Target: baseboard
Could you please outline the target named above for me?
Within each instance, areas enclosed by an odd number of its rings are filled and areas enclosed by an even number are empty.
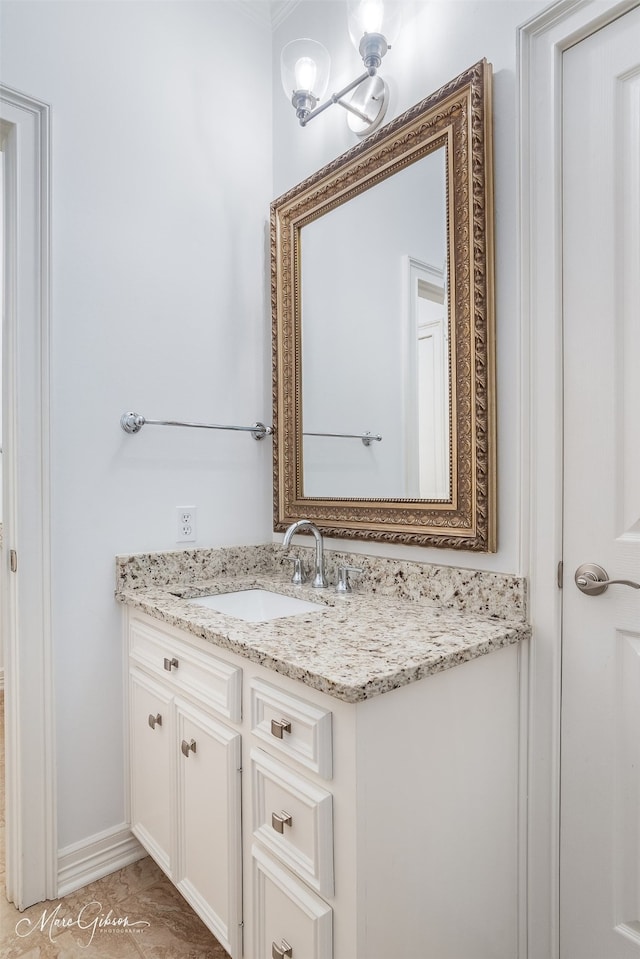
[[[0,692],[4,691],[4,667],[0,667]]]
[[[127,825],[122,825],[95,835],[87,839],[59,850],[58,857],[58,897],[62,897],[88,884],[104,877],[144,857],[147,853],[133,835]]]

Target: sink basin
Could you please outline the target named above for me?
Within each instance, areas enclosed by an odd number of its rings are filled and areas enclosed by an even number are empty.
[[[206,607],[248,622],[262,622],[285,617],[326,610],[324,605],[258,588],[253,588],[234,592],[196,597],[187,601],[192,605]]]

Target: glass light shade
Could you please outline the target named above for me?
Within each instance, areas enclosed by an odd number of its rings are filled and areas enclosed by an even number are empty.
[[[389,0],[383,4],[382,0],[348,0],[348,26],[350,35],[356,49],[360,49],[361,40],[364,34],[382,34],[390,46],[396,39],[401,26],[402,14],[402,7],[400,2]]]
[[[289,101],[294,94],[301,91],[311,94],[314,99],[318,100],[322,98],[327,88],[329,76],[330,62],[329,54],[323,45],[316,41],[309,39],[300,39],[289,42],[283,49],[281,55],[281,75],[283,87]]]

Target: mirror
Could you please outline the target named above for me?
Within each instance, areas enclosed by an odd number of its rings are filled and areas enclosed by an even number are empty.
[[[445,145],[306,225],[301,229],[301,360],[303,457],[303,494],[307,497],[338,497],[450,499],[449,446],[450,427],[448,329],[445,298],[448,267],[446,220],[446,149]],[[372,439],[353,443],[359,432],[371,432]]]
[[[274,202],[271,211],[272,297],[274,357],[274,529],[282,530],[299,518],[310,518],[328,535],[487,551],[495,550],[495,422],[491,125],[491,66],[482,61]]]

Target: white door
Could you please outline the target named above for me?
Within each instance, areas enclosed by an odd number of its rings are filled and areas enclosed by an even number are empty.
[[[581,593],[573,579],[577,568],[586,563],[602,566],[611,579],[640,582],[640,6],[574,46],[563,54],[563,278],[565,391],[564,612],[563,616],[560,901],[561,959],[631,959],[640,957],[640,589],[615,584],[599,595]]]

